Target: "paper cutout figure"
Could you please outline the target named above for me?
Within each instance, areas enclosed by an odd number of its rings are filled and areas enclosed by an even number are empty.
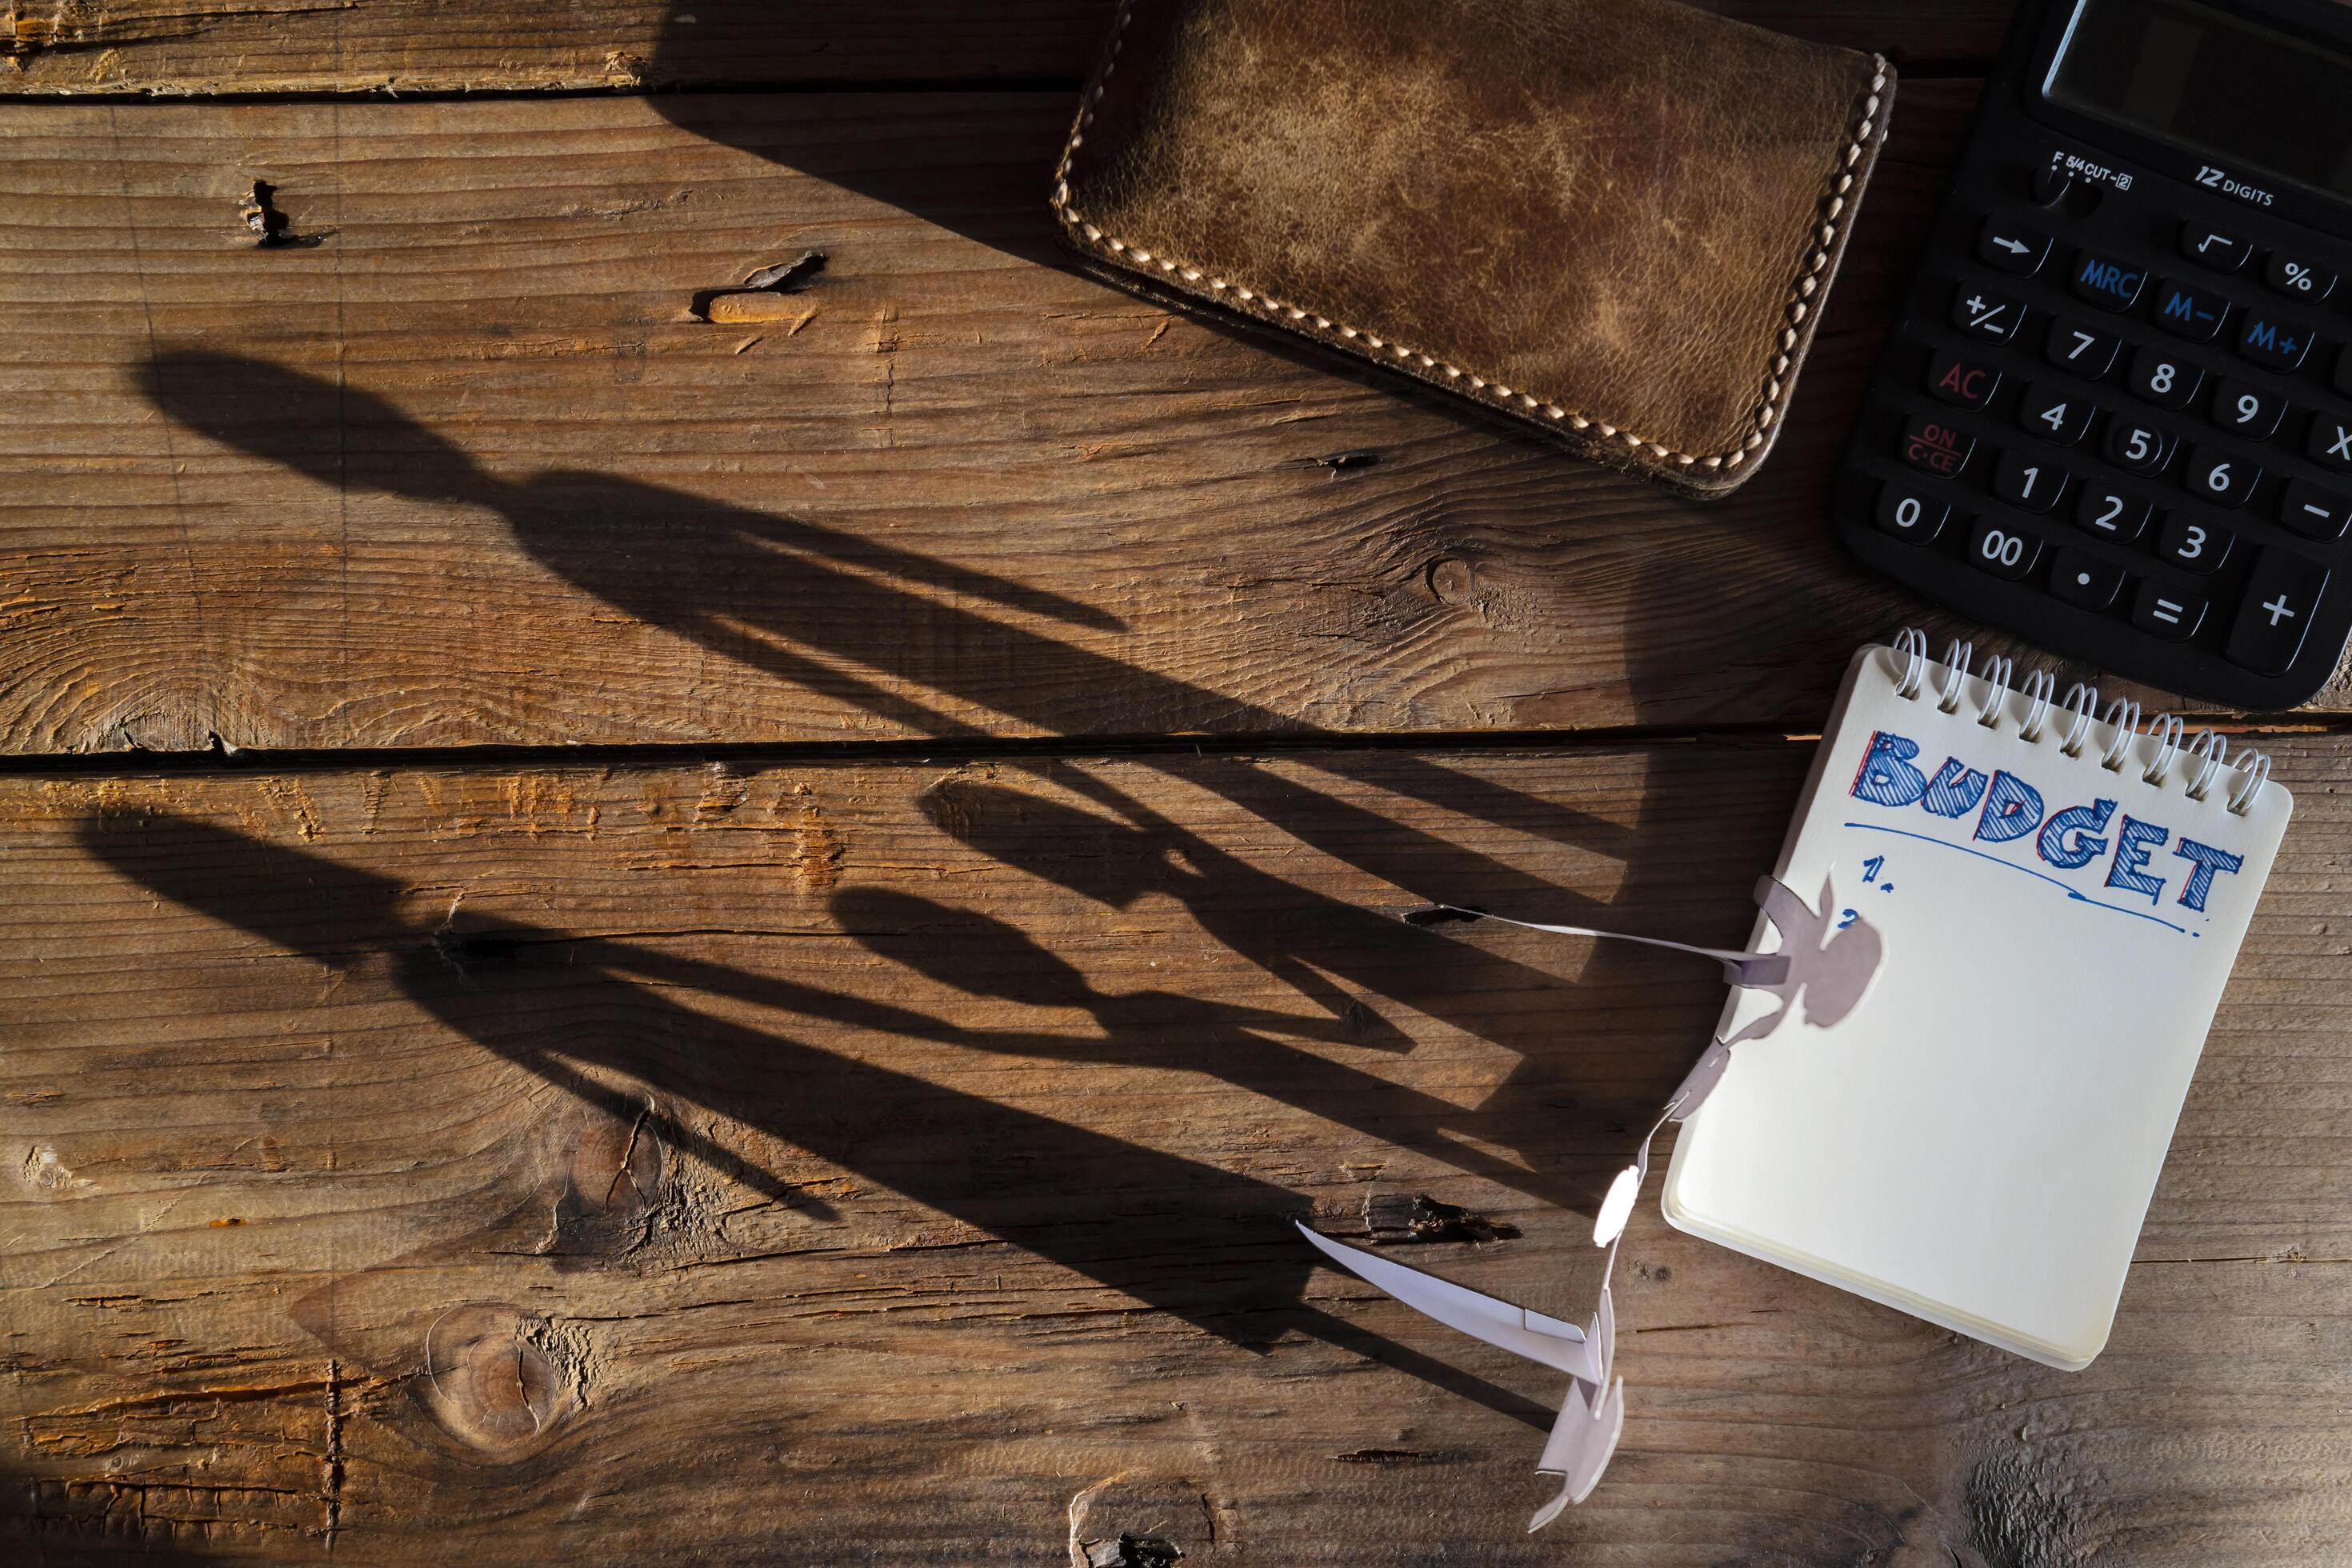
[[[1803,1018],[1807,1024],[1826,1028],[1843,1019],[1864,998],[1883,963],[1883,940],[1877,930],[1857,915],[1842,929],[1832,929],[1839,908],[1832,879],[1824,876],[1819,912],[1806,906],[1801,897],[1769,876],[1759,879],[1755,898],[1780,936],[1780,952],[1789,956],[1789,972],[1777,982],[1752,980],[1740,983],[1771,993],[1781,1002],[1779,1010],[1752,1023],[1723,1043],[1727,1046],[1772,1032],[1803,993]]]
[[[1465,909],[1449,912],[1549,931],[1634,942],[1686,952],[1723,963],[1732,984],[1769,993],[1780,1005],[1726,1039],[1714,1039],[1668,1100],[1629,1165],[1616,1177],[1595,1215],[1594,1244],[1608,1249],[1595,1316],[1584,1329],[1325,1237],[1299,1221],[1300,1233],[1325,1256],[1416,1310],[1471,1336],[1569,1374],[1571,1382],[1537,1469],[1560,1481],[1559,1493],[1534,1514],[1528,1529],[1538,1531],[1593,1491],[1615,1450],[1624,1418],[1623,1380],[1613,1377],[1614,1314],[1610,1285],[1619,1244],[1647,1175],[1654,1139],[1667,1122],[1685,1121],[1698,1110],[1727,1071],[1734,1045],[1771,1035],[1794,1012],[1806,1025],[1826,1028],[1860,1005],[1884,963],[1884,941],[1877,930],[1857,915],[1839,926],[1835,889],[1825,878],[1818,910],[1771,877],[1759,881],[1754,897],[1780,939],[1774,954],[1738,953],[1582,928],[1520,921]]]

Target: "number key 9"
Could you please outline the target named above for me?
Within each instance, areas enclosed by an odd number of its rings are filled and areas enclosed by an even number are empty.
[[[2210,419],[2230,434],[2254,440],[2267,440],[2277,431],[2286,405],[2284,397],[2238,378],[2224,376],[2218,384],[2210,407]]]

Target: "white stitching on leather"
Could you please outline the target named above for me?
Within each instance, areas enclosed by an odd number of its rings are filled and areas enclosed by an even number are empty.
[[[1873,56],[1874,75],[1841,160],[1842,171],[1823,211],[1824,220],[1791,282],[1779,347],[1764,378],[1764,394],[1751,418],[1753,427],[1736,449],[1701,458],[1568,409],[1555,401],[1518,392],[1412,349],[1213,277],[1189,263],[1160,258],[1160,267],[1221,295],[1232,289],[1252,313],[1310,320],[1315,329],[1369,344],[1373,351],[1391,346],[1398,362],[1412,359],[1456,382],[1465,379],[1484,400],[1507,407],[1513,403],[1580,432],[1594,430],[1637,451],[1686,467],[1727,469],[1737,468],[1764,441],[1789,386],[1790,357],[1817,285],[1814,276],[1828,265],[1854,177],[1852,172],[1874,132],[1887,76],[1885,57]],[[1074,158],[1115,69],[1135,0],[1122,0],[1100,70],[1087,93],[1058,165],[1052,205],[1066,226],[1079,233],[1088,244],[1139,263],[1150,263],[1152,256],[1106,234],[1071,206],[1068,179]]]

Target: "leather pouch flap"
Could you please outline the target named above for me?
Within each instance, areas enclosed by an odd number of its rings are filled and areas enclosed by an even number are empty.
[[[1894,74],[1883,59],[1774,35],[1662,0],[1125,0],[1072,133],[1054,190],[1065,241],[1127,286],[1207,303],[1483,404],[1597,458],[1699,493],[1720,493],[1750,474],[1771,443],[1884,131]]]

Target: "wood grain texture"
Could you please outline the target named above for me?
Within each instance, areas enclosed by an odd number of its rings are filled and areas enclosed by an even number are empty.
[[[0,190],[16,217],[0,257],[0,394],[13,413],[0,478],[0,744],[12,751],[858,740],[906,736],[1444,731],[1818,722],[1848,647],[1934,612],[1843,560],[1822,521],[1822,489],[1974,88],[1929,82],[1910,89],[1778,453],[1732,500],[1691,503],[1249,338],[1129,299],[1062,268],[1041,195],[1069,104],[1061,95],[714,95],[690,100],[0,107]],[[257,179],[296,242],[257,247],[243,212]],[[724,295],[755,269],[814,255],[789,294]]]
[[[1646,1199],[1621,1269],[1627,1440],[1606,1488],[1543,1538],[1524,1535],[1549,1381],[1310,1262],[1284,1224],[1293,1213],[1556,1312],[1585,1306],[1590,1210],[1635,1123],[1683,1072],[1721,997],[1685,960],[1515,933],[1454,940],[1392,918],[1433,898],[1583,915],[1699,941],[1736,942],[1792,805],[1808,748],[1777,741],[1497,754],[1363,752],[924,765],[190,774],[0,780],[0,1208],[5,1531],[48,1563],[156,1554],[605,1563],[698,1554],[719,1561],[1083,1563],[1128,1535],[1171,1541],[1190,1563],[2273,1566],[2352,1555],[2344,1403],[2352,1391],[2352,1110],[2345,1054],[2352,741],[2284,742],[2277,771],[2300,805],[2189,1101],[2106,1352],[2084,1373],[2055,1373],[1667,1231]]]
[[[894,0],[882,5],[842,0],[574,0],[554,6],[491,0],[457,5],[421,0],[7,0],[0,5],[0,93],[50,95],[142,92],[176,96],[260,92],[366,93],[675,88],[886,81],[904,83],[1066,79],[1074,87],[1108,29],[1114,0]],[[1896,9],[1865,0],[1717,0],[1705,7],[1798,36],[1890,53],[1905,67],[1950,62],[1980,65],[1996,51],[2012,6],[1995,0]]]

